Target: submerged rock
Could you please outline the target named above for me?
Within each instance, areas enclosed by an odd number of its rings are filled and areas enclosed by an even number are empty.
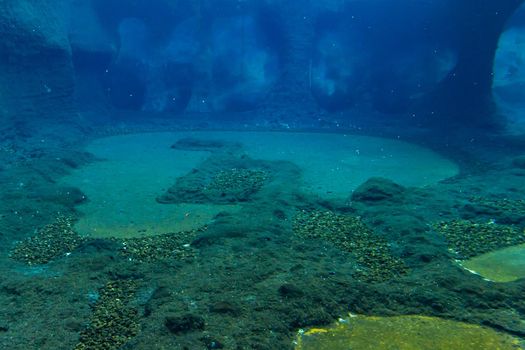
[[[51,202],[57,203],[63,205],[67,207],[72,207],[80,204],[86,201],[87,199],[86,195],[82,191],[75,187],[67,186],[63,186],[55,189],[47,187],[44,187],[36,189],[34,194],[32,194],[30,198],[41,198],[46,201]]]
[[[171,147],[173,149],[189,151],[203,151],[214,152],[223,151],[226,149],[230,149],[239,148],[242,146],[238,143],[219,140],[200,139],[194,138],[183,138],[174,143]]]
[[[379,177],[374,177],[369,179],[354,191],[351,197],[352,201],[366,202],[370,203],[388,200],[389,201],[402,201],[405,189],[403,186],[399,185],[388,179]]]
[[[167,316],[165,320],[165,325],[169,331],[176,334],[180,333],[184,333],[192,331],[204,330],[205,326],[205,322],[203,318],[199,316],[191,314],[187,314],[182,316]]]
[[[488,221],[493,221],[502,224],[506,224],[522,226],[525,225],[525,200],[521,199],[498,198],[472,197],[469,203],[465,204],[460,211],[462,218],[470,220],[478,220],[482,218]]]
[[[229,204],[239,202],[247,202],[269,181],[270,175],[268,171],[261,169],[235,168],[219,170],[211,175],[195,169],[185,176],[178,178],[175,184],[164,194],[156,198],[157,202],[165,204],[172,203],[204,203]]]
[[[223,314],[227,314],[231,316],[238,316],[241,314],[241,310],[239,306],[231,302],[227,301],[219,301],[210,306],[210,311],[214,313]]]
[[[293,284],[288,283],[284,283],[286,284],[281,285],[278,290],[280,295],[286,298],[298,298],[303,296],[304,292],[297,286]]]

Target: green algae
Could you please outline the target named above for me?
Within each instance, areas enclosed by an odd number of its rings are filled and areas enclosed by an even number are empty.
[[[471,201],[491,209],[501,212],[505,212],[512,215],[525,216],[525,200],[521,199],[497,198],[490,198],[484,197],[476,196],[471,198]]]
[[[449,350],[453,349],[470,350],[488,349],[501,350],[516,350],[520,348],[519,340],[506,334],[500,333],[486,327],[432,317],[412,315],[408,316],[382,317],[368,316],[351,317],[324,328],[313,328],[309,330],[300,332],[296,340],[295,350],[343,350],[347,349],[372,350],[381,349],[390,350]]]

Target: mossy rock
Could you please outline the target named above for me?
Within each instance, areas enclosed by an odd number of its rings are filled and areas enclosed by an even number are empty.
[[[352,194],[351,199],[353,201],[369,203],[373,203],[385,201],[392,201],[399,202],[403,200],[405,188],[403,186],[399,185],[388,179],[379,177],[373,177],[368,180],[357,188]]]
[[[208,198],[214,202],[242,202],[247,201],[256,193],[261,189],[268,177],[268,173],[262,170],[254,169],[232,168],[234,169],[223,170],[217,173],[206,186],[203,191]]]
[[[183,138],[174,143],[171,147],[173,149],[189,151],[199,151],[218,152],[222,152],[230,150],[237,150],[241,148],[241,144],[235,142],[231,142],[220,140],[201,139],[195,138]]]
[[[487,221],[492,220],[498,223],[503,224],[525,226],[525,200],[521,199],[499,198],[474,197],[470,199],[469,203],[465,204],[461,210],[461,216],[465,219],[474,219],[485,218]]]
[[[171,315],[166,317],[165,322],[166,327],[171,333],[180,334],[195,331],[200,331],[204,330],[205,326],[205,321],[201,316],[189,313],[184,315],[180,316]]]

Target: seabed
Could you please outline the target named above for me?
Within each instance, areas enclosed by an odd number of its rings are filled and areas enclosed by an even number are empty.
[[[519,314],[525,237],[520,222],[523,203],[520,199],[494,196],[511,188],[520,193],[521,169],[497,170],[466,176],[459,160],[415,144],[393,139],[360,135],[287,132],[178,131],[124,134],[97,138],[72,153],[91,155],[78,165],[65,167],[52,176],[52,185],[31,184],[36,197],[46,189],[47,207],[27,196],[26,209],[16,209],[2,217],[6,228],[11,219],[26,223],[32,233],[12,246],[2,268],[9,277],[2,287],[25,301],[16,305],[4,296],[8,310],[0,322],[17,334],[31,329],[17,344],[30,343],[30,334],[41,336],[50,326],[58,332],[43,348],[68,347],[78,349],[118,349],[129,343],[140,349],[201,345],[207,349],[243,347],[314,349],[518,349],[525,326]],[[70,211],[54,213],[55,220],[36,226],[41,210],[55,208],[52,203],[66,204]],[[49,321],[32,318],[33,305],[40,305],[45,292]],[[22,349],[6,338],[0,344],[9,349]],[[486,182],[494,184],[490,193],[477,190]],[[332,323],[348,311],[359,315]],[[9,193],[14,198],[25,189],[25,185]],[[6,322],[16,316],[24,322]],[[72,296],[64,299],[64,289]],[[56,167],[57,159],[48,162]]]

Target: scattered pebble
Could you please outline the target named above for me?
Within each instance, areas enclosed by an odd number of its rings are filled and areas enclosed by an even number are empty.
[[[15,260],[23,262],[29,265],[34,265],[45,264],[59,257],[67,256],[81,245],[86,240],[73,230],[73,220],[69,217],[58,217],[55,222],[45,226],[38,231],[36,235],[28,238],[18,243],[11,252],[10,257]]]
[[[261,170],[256,170],[240,168],[234,168],[227,170],[223,170],[219,172],[214,176],[209,184],[204,188],[203,192],[210,198],[221,197],[227,197],[231,198],[231,201],[244,201],[248,200],[250,196],[259,191],[268,178],[268,172]]]
[[[206,229],[205,227],[198,230],[185,231],[176,233],[171,233],[152,236],[132,238],[126,239],[121,241],[121,247],[119,251],[122,255],[130,259],[145,262],[152,262],[167,258],[185,259],[195,257],[195,249],[190,245],[198,233]]]
[[[505,225],[500,225],[493,222],[483,223],[478,223],[467,220],[451,220],[453,221],[440,222],[433,225],[434,229],[439,233],[445,237],[450,249],[456,252],[458,259],[467,259],[476,256],[501,248],[519,244],[525,243],[525,234],[513,226]]]
[[[100,295],[93,309],[93,312],[89,326],[80,333],[79,343],[75,346],[74,350],[108,350],[119,349],[139,332],[139,315],[138,310],[130,305],[134,298],[137,287],[136,282],[131,280],[120,280],[108,282],[100,291]]]
[[[382,282],[406,273],[407,269],[405,265],[401,259],[392,255],[385,239],[377,235],[363,223],[359,217],[337,214],[330,211],[302,211],[298,212],[294,219],[293,225],[294,233],[304,238],[313,239],[323,239],[331,242],[341,249],[354,254],[358,263],[363,268],[355,273],[355,277],[368,282]]]

